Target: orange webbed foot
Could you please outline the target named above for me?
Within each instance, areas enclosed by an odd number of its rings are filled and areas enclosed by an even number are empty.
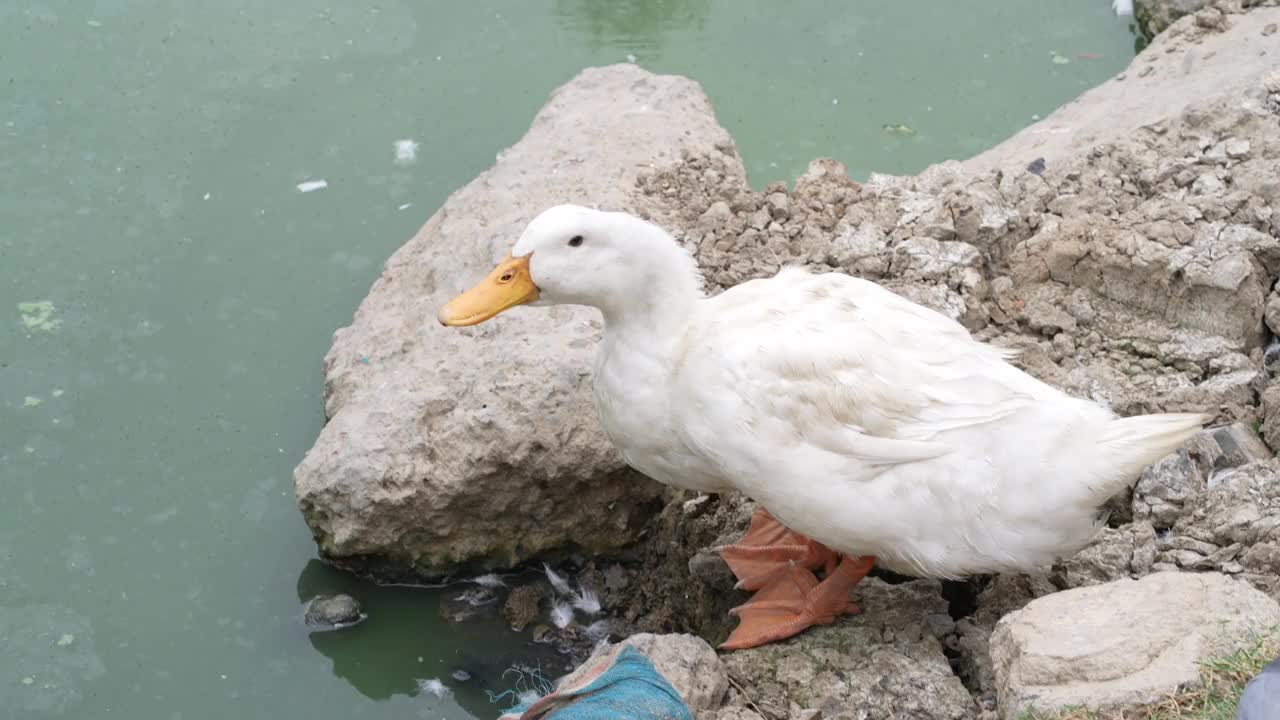
[[[849,591],[868,573],[874,563],[873,557],[845,557],[831,574],[819,582],[812,571],[794,564],[775,574],[773,580],[758,592],[746,603],[730,611],[739,617],[740,624],[720,647],[729,650],[752,648],[791,637],[812,626],[829,624],[842,614],[855,614],[860,611],[848,598]]]
[[[786,528],[760,507],[753,515],[748,530],[737,543],[718,548],[719,553],[739,581],[736,587],[740,589],[757,590],[769,585],[778,575],[794,564],[811,571],[825,569],[828,573],[835,567],[837,555],[828,548]]]

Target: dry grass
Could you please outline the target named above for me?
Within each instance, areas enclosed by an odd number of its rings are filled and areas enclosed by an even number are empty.
[[[1245,685],[1266,665],[1280,655],[1280,628],[1274,628],[1260,635],[1248,646],[1232,654],[1201,663],[1201,685],[1183,690],[1176,695],[1154,705],[1139,709],[1107,712],[1078,709],[1052,713],[1031,712],[1023,716],[1023,720],[1234,720],[1237,701]]]

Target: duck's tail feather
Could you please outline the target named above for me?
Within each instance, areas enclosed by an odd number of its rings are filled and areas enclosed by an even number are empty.
[[[1101,481],[1091,487],[1090,502],[1100,504],[1134,481],[1144,468],[1178,449],[1195,435],[1212,419],[1211,415],[1196,413],[1165,413],[1113,419],[1096,439],[1096,460],[1101,466]]]

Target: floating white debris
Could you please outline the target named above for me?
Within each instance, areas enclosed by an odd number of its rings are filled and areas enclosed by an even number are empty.
[[[431,695],[437,698],[441,698],[449,693],[449,689],[437,678],[431,678],[427,679],[419,679],[417,684],[421,693]]]
[[[608,620],[602,619],[593,622],[585,628],[585,633],[589,639],[600,641],[601,640],[607,641],[611,628]]]
[[[460,682],[465,682],[471,679],[471,674],[465,670],[460,669],[454,671],[451,675],[452,678]]]
[[[399,205],[397,209],[401,211],[405,210],[412,206],[412,203],[405,203],[400,205]]]
[[[529,689],[518,694],[517,699],[519,705],[529,705],[539,700],[542,696],[537,690]]]
[[[506,587],[507,584],[501,577],[494,573],[487,574],[475,577],[470,581],[483,587],[490,588]]]
[[[45,300],[37,301],[21,302],[17,305],[24,327],[29,331],[36,331],[51,332],[56,331],[61,324],[61,320],[54,317],[56,308],[53,302]]]
[[[551,613],[551,621],[557,628],[562,629],[566,628],[573,620],[573,611],[571,606],[566,603],[555,603],[552,608]]]
[[[61,397],[66,392],[60,388],[56,388],[51,391],[51,396],[55,398]]]
[[[556,573],[544,562],[544,570],[548,580],[556,592],[561,595],[572,595],[573,592],[567,581]]]
[[[296,186],[300,192],[305,193],[323,189],[328,187],[327,181],[323,179],[316,180],[311,180],[300,183]]]
[[[57,645],[61,647],[65,647],[71,645],[74,641],[74,635],[69,633],[63,633],[57,641]]]
[[[589,588],[581,587],[575,595],[572,602],[574,608],[591,615],[598,614],[601,610],[601,604],[598,596],[596,592]]]
[[[832,101],[832,105],[837,105],[840,103],[839,102],[838,98],[833,98]]]
[[[454,601],[464,602],[473,607],[478,607],[490,604],[497,600],[497,596],[487,587],[482,587],[465,591],[454,597]]]
[[[416,161],[417,152],[419,145],[414,139],[402,139],[395,141],[395,162],[398,164],[410,164]]]
[[[42,401],[38,396],[33,396],[29,395],[24,398],[23,408],[35,407],[40,405]]]
[[[626,58],[629,63],[636,63],[637,61],[637,56],[629,53],[626,57]]]
[[[21,678],[21,683],[24,685],[32,685],[34,682],[34,678],[29,676]]]
[[[1064,65],[1070,63],[1070,59],[1063,55],[1059,54],[1055,51],[1051,51],[1052,61],[1055,64]]]
[[[207,192],[203,194],[203,199],[207,201],[211,198],[211,192]]]
[[[96,28],[102,27],[103,23],[95,19],[87,19],[87,25],[91,27]]]

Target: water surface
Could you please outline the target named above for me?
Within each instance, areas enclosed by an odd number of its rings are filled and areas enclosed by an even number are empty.
[[[372,588],[320,565],[291,495],[291,472],[322,426],[320,361],[334,329],[346,323],[385,259],[457,188],[492,163],[496,153],[519,138],[549,91],[585,66],[629,61],[698,78],[737,141],[755,183],[792,179],[818,154],[842,159],[854,174],[916,172],[928,163],[979,152],[1127,64],[1134,37],[1103,0],[992,0],[787,3],[758,0],[541,0],[528,2],[155,0],[11,1],[0,4],[0,717],[223,719],[229,717],[464,718],[496,715],[484,692],[511,686],[500,669],[536,652],[497,620],[450,626],[438,620],[441,591]],[[339,590],[358,594],[372,618],[354,630],[316,636],[300,625],[302,602],[316,592]],[[441,697],[419,691],[419,680],[439,677],[449,690]],[[327,186],[304,194],[297,185],[322,180]]]

